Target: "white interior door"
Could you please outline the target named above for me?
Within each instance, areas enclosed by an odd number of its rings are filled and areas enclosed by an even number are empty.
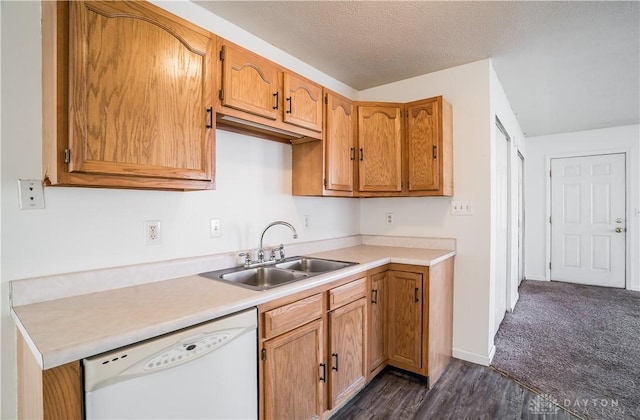
[[[508,178],[509,166],[508,162],[509,156],[509,140],[499,123],[496,129],[496,220],[495,229],[496,245],[495,247],[496,255],[494,307],[494,331],[497,331],[504,317],[507,308],[506,299],[508,290],[507,286],[509,269],[508,242],[508,223],[509,219],[508,212]]]
[[[625,180],[625,153],[551,159],[551,280],[594,285],[625,288],[626,247]]]

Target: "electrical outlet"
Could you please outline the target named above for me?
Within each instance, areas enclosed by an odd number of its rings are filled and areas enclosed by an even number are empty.
[[[303,217],[304,223],[304,227],[306,230],[310,229],[311,225],[311,219],[310,215],[304,215]]]
[[[387,226],[388,225],[392,225],[394,221],[393,214],[394,213],[386,213],[385,218]]]
[[[221,236],[221,232],[220,219],[210,219],[210,237],[212,238],[216,238]]]
[[[44,209],[44,197],[42,181],[38,180],[22,179],[18,179],[19,191],[19,206],[21,210],[30,209]]]
[[[158,220],[151,221],[144,221],[144,233],[145,241],[147,245],[155,245],[161,243],[161,222]]]
[[[454,215],[472,215],[472,209],[471,202],[469,201],[452,201],[451,204],[451,214]]]

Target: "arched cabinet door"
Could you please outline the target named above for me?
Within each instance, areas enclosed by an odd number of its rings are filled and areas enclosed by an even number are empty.
[[[68,138],[62,140],[58,129],[58,147],[67,140],[62,154],[65,174],[58,173],[58,183],[68,185],[106,186],[132,188],[205,189],[214,188],[214,150],[215,134],[214,87],[215,49],[216,39],[214,35],[147,2],[78,2],[65,3],[57,8],[56,25],[68,27],[68,60],[64,60],[63,35],[57,35],[57,43],[50,44],[57,54],[57,89],[62,90],[61,81],[66,81],[68,96],[67,116],[62,106],[65,98],[57,97],[58,119],[65,119],[68,125]],[[45,43],[44,54],[50,54]],[[43,21],[43,30],[49,27]],[[43,12],[44,19],[51,16]]]

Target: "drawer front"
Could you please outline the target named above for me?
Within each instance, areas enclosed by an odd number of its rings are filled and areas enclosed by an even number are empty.
[[[291,330],[308,322],[322,317],[322,294],[317,294],[309,297],[269,311],[265,312],[263,317],[264,321],[263,338],[270,338],[281,334]]]
[[[366,278],[363,278],[356,280],[338,287],[334,288],[329,291],[329,310],[333,310],[344,305],[354,301],[362,297],[366,296]]]

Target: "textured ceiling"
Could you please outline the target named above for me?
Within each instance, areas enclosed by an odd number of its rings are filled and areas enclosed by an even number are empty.
[[[640,123],[640,2],[573,2],[392,1],[196,1],[196,3],[353,88],[360,90],[488,58],[493,58],[494,67],[523,129],[529,136]]]

